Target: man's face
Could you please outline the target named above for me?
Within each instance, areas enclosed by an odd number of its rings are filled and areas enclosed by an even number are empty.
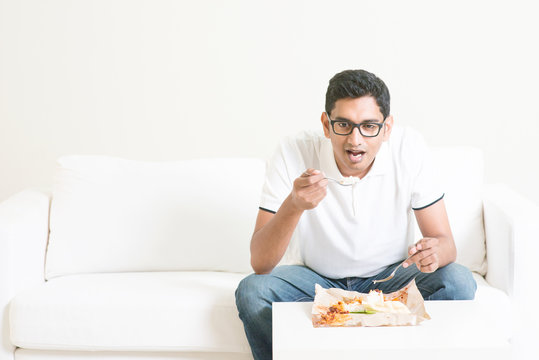
[[[347,135],[338,135],[334,133],[329,120],[325,113],[322,113],[321,121],[322,121],[325,136],[331,140],[336,163],[340,171],[343,176],[354,176],[362,178],[368,173],[379,150],[383,142],[388,140],[393,124],[393,120],[392,116],[388,116],[378,136],[374,137],[365,137],[361,135],[358,128],[354,128],[351,134]],[[383,116],[375,99],[371,96],[364,96],[359,98],[347,98],[336,101],[335,107],[328,116],[333,120],[343,121],[347,120],[355,124],[359,124],[367,122],[375,122],[380,123],[384,120]]]

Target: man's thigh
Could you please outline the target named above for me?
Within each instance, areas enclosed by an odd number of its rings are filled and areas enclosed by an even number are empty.
[[[477,285],[470,270],[464,266],[456,263],[452,263],[438,269],[432,273],[419,273],[416,278],[416,283],[425,300],[474,300]]]
[[[373,289],[378,289],[386,293],[388,293],[399,290],[408,284],[414,279],[419,290],[425,300],[464,300],[473,299],[477,287],[470,270],[460,264],[452,263],[438,269],[432,273],[421,273],[414,264],[405,269],[401,267],[397,271],[394,278],[388,282],[373,284],[370,282],[368,290]],[[399,263],[397,263],[371,279],[381,279],[388,276]]]
[[[317,283],[326,288],[339,286],[339,284],[318,274],[312,270],[304,266],[296,265],[283,265],[275,268],[271,273],[262,275],[252,274],[242,280],[238,289],[245,296],[256,298],[262,298],[266,301],[270,302],[284,302],[313,301],[315,293],[315,285]]]

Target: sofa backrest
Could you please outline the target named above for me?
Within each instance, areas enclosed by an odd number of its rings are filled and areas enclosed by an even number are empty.
[[[432,157],[438,172],[438,179],[445,192],[444,199],[451,228],[457,249],[457,262],[482,275],[486,274],[487,267],[483,218],[483,211],[482,192],[484,181],[484,154],[479,148],[461,146],[459,147],[435,147],[431,149]],[[416,239],[422,236],[416,225]]]
[[[265,162],[259,159],[205,159],[184,161],[152,162],[135,161],[105,156],[75,156],[60,157],[53,185],[50,218],[50,234],[46,260],[46,278],[50,279],[58,276],[80,273],[143,271],[205,270],[240,272],[251,272],[249,245],[256,218],[265,170]]]
[[[249,245],[256,218],[265,170],[265,161],[258,159],[204,159],[184,161],[154,162],[135,161],[105,156],[74,156],[60,157],[54,181],[50,217],[50,234],[46,260],[46,278],[79,273],[146,271],[214,271],[251,272]],[[457,261],[474,271],[486,274],[485,239],[483,227],[481,191],[483,183],[483,155],[479,149],[467,147],[432,148],[432,155],[438,168],[449,218],[457,248]],[[301,263],[301,258],[293,241],[282,263]],[[416,239],[421,237],[416,224]]]

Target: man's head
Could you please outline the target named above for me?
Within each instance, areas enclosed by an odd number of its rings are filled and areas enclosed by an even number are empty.
[[[325,136],[331,140],[337,165],[342,175],[364,177],[370,169],[383,141],[388,140],[393,124],[393,117],[389,115],[390,107],[390,99],[389,92],[384,82],[373,74],[363,70],[348,70],[337,74],[330,80],[326,95],[326,112],[322,113],[321,121],[323,125]]]

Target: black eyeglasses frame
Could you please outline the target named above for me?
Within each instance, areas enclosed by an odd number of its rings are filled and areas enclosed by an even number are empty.
[[[366,124],[365,122],[357,124],[350,122],[352,121],[344,120],[333,120],[330,118],[328,113],[326,111],[326,115],[331,124],[331,127],[334,133],[334,134],[342,136],[347,136],[351,134],[356,127],[357,127],[360,134],[364,137],[377,137],[380,133],[382,127],[384,126],[386,118],[380,123],[372,122],[368,122],[368,124],[370,124],[378,126],[378,130],[376,134],[374,135],[364,135],[362,131],[361,130],[360,126]],[[345,122],[349,123],[352,127],[350,131],[348,133],[344,134],[338,133],[335,131],[334,124],[339,122]]]

